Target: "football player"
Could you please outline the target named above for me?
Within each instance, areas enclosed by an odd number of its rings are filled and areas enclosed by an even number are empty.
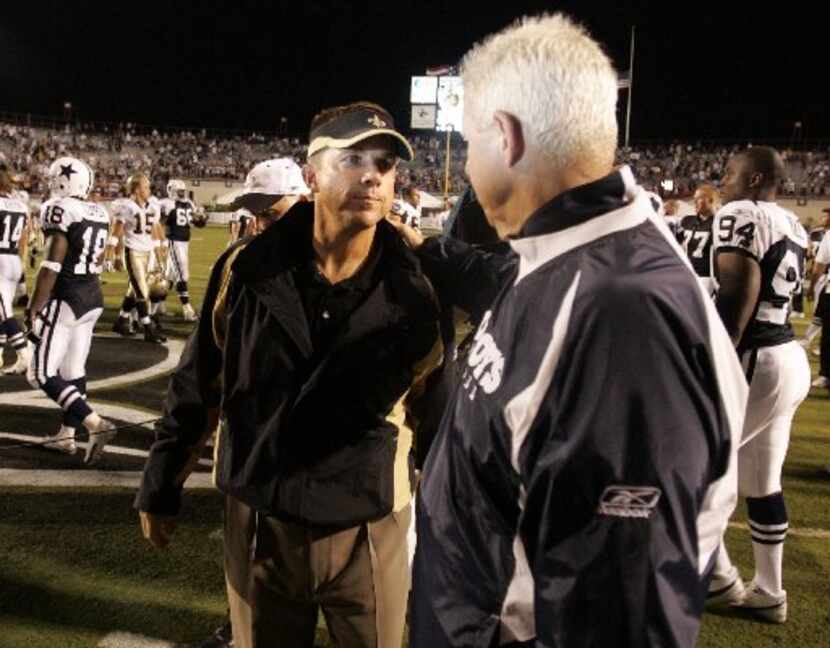
[[[114,331],[124,336],[134,335],[130,321],[131,311],[135,308],[144,333],[144,340],[159,344],[167,341],[156,328],[150,318],[149,290],[147,276],[150,269],[151,256],[158,254],[162,237],[158,215],[149,200],[151,195],[149,178],[142,174],[136,174],[128,178],[126,188],[128,197],[120,199],[113,204],[115,224],[107,246],[107,257],[115,257],[116,267],[120,269],[122,250],[129,279],[129,284],[118,318],[113,327]]]
[[[830,225],[830,207],[823,210],[822,226],[812,229],[809,234],[811,244],[810,248],[812,259],[811,284],[810,294],[813,298],[813,317],[805,332],[801,342],[805,349],[809,348],[815,338],[822,330],[822,313],[824,309],[823,301],[827,300],[825,288],[827,284],[829,266],[824,265],[823,272],[816,274],[816,268],[819,263],[818,258],[827,229]],[[828,387],[828,383],[820,378],[825,377],[822,372],[818,379],[814,382],[814,386]],[[830,248],[826,251],[830,254]]]
[[[738,465],[739,493],[746,498],[756,574],[747,589],[721,541],[709,596],[711,605],[739,606],[768,621],[782,623],[787,619],[787,595],[782,586],[783,546],[789,524],[781,483],[781,474],[788,446],[793,416],[810,389],[810,370],[805,351],[796,341],[789,321],[791,298],[801,278],[808,237],[797,216],[775,203],[777,186],[784,173],[784,163],[775,149],[755,146],[732,157],[726,167],[722,190],[724,205],[716,214],[714,226],[714,259],[717,287],[716,306],[741,358],[750,387]]]
[[[90,441],[86,449],[84,463],[91,464],[99,460],[107,443],[115,436],[114,425],[94,412],[86,401],[86,361],[90,348],[94,327],[103,310],[103,300],[99,278],[102,257],[107,241],[109,217],[103,206],[86,200],[93,183],[93,173],[90,167],[77,158],[63,157],[54,161],[47,171],[51,197],[41,208],[41,223],[46,240],[45,258],[40,265],[26,319],[35,343],[34,355],[28,371],[30,381],[34,381],[63,411],[62,424],[57,434],[49,437],[51,448],[70,454],[76,453],[75,428],[81,424],[89,431]]]
[[[811,282],[811,292],[815,295],[814,308],[814,316],[812,326],[816,326],[817,330],[813,333],[813,337],[821,330],[823,320],[830,316],[828,309],[830,305],[830,281],[828,281],[828,269],[830,269],[830,236],[824,236],[815,255],[812,269]],[[820,365],[818,377],[813,381],[812,386],[823,388],[830,388],[830,333],[826,336],[822,333],[820,352]],[[812,339],[809,330],[801,344],[806,347]]]
[[[2,369],[4,374],[24,374],[28,366],[30,354],[24,334],[13,312],[13,303],[18,284],[23,272],[21,254],[25,247],[27,232],[28,208],[26,204],[15,196],[9,171],[5,166],[0,166],[0,367],[2,363],[2,352],[7,344],[11,345],[17,355],[16,362]]]
[[[712,275],[712,230],[713,218],[720,206],[720,197],[716,189],[710,185],[702,185],[695,190],[694,199],[696,214],[683,217],[680,221],[679,229],[677,233],[678,241],[689,259],[701,283],[710,295],[714,293]]]
[[[22,260],[28,258],[30,268],[35,268],[36,258],[42,249],[42,235],[40,231],[38,215],[36,211],[34,214],[30,213],[27,222],[27,236],[21,240],[20,248]],[[24,204],[29,212],[30,198],[29,193],[22,188],[25,184],[25,177],[19,173],[11,176],[12,183],[14,187],[11,193],[11,197],[18,200]],[[15,296],[16,305],[25,308],[28,304],[29,297],[26,282],[25,273],[21,273]]]
[[[191,224],[204,227],[204,220],[198,217],[196,206],[188,197],[186,185],[182,180],[172,179],[167,183],[167,198],[160,200],[161,218],[168,243],[165,277],[176,289],[182,306],[182,313],[184,321],[195,321],[197,317],[193,307],[190,303],[188,288],[189,274],[189,243],[191,235]]]
[[[420,193],[416,187],[409,185],[402,191],[402,199],[397,199],[393,201],[391,211],[400,217],[403,223],[420,231],[421,227],[421,223],[422,209],[420,205]]]

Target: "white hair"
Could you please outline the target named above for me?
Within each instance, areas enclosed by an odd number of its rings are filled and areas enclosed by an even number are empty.
[[[611,62],[598,43],[581,27],[562,14],[524,17],[509,27],[488,37],[469,51],[462,61],[462,75],[467,112],[479,126],[485,127],[496,111],[508,112],[521,121],[525,137],[535,142],[554,166],[562,168],[582,159],[612,165],[617,143],[617,75]]]

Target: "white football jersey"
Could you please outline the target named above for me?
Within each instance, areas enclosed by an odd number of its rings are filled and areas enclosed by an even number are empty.
[[[100,274],[101,270],[100,262],[106,245],[110,220],[108,212],[101,204],[68,197],[57,197],[44,202],[41,208],[41,218],[44,235],[49,236],[53,231],[61,232],[67,237],[68,247],[60,275],[63,279],[84,278]]]
[[[742,346],[752,348],[777,345],[795,338],[789,322],[791,297],[802,281],[805,255],[809,244],[807,232],[794,214],[773,202],[741,200],[724,204],[715,216],[713,254],[715,266],[718,252],[739,251],[753,258],[758,262],[761,272],[761,284],[756,313],[746,330]]]
[[[13,190],[11,193],[11,197],[16,199],[22,202],[28,206],[30,199],[29,193],[24,190]]]
[[[13,194],[8,197],[0,195],[0,254],[19,254],[19,242],[25,229],[28,217],[28,206]]]
[[[240,208],[232,213],[230,219],[230,223],[239,223],[239,231],[238,236],[240,239],[251,234],[252,228],[255,218],[254,214],[245,208]]]
[[[830,237],[825,236],[819,245],[815,257],[815,262],[830,266]]]
[[[406,224],[416,229],[420,229],[421,221],[421,215],[422,211],[420,206],[416,207],[401,199],[395,199],[392,204],[391,211],[401,217],[402,221]]]
[[[115,201],[112,206],[114,220],[124,223],[124,237],[125,247],[138,252],[151,252],[154,246],[152,236],[153,227],[159,219],[158,203],[149,202],[144,207],[140,206],[133,200],[129,198],[122,198]]]

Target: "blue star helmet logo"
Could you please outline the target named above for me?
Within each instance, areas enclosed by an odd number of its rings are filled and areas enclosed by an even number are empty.
[[[72,174],[78,173],[79,172],[73,169],[71,163],[67,165],[60,165],[61,169],[60,176],[65,176],[69,180]]]

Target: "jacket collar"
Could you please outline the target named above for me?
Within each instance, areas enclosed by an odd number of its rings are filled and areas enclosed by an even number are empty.
[[[632,228],[655,216],[654,210],[645,191],[637,184],[629,167],[625,166],[594,182],[574,188],[556,197],[533,213],[515,238],[509,240],[511,247],[519,257],[519,270],[516,283],[547,262],[569,251],[612,233]]]
[[[311,203],[299,203],[265,231],[253,239],[237,257],[231,268],[237,280],[252,290],[292,339],[305,356],[309,357],[312,353],[310,332],[292,270],[302,264],[307,264],[313,251],[312,244],[314,209]],[[404,276],[418,275],[421,269],[417,258],[390,224],[383,221],[377,225],[376,236],[381,237],[380,255],[374,275],[383,278],[371,291],[366,301],[352,315],[348,329],[336,337],[332,344],[332,351],[348,343],[353,336],[366,333],[370,329],[385,326],[402,312],[396,301],[401,295],[395,290],[388,291],[385,287],[398,285]]]

